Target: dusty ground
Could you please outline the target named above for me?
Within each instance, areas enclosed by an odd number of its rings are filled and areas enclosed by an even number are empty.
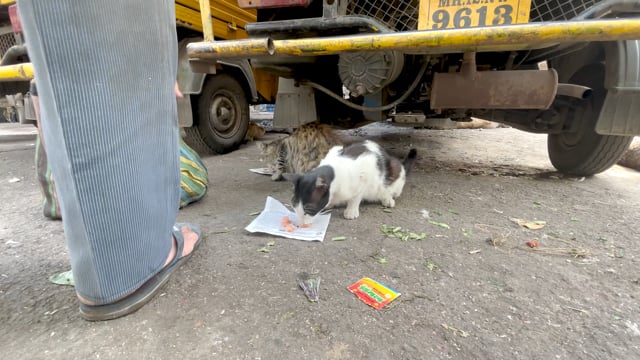
[[[288,203],[291,186],[246,171],[261,165],[255,145],[249,145],[232,154],[205,158],[212,186],[204,200],[181,211],[180,219],[199,223],[208,236],[200,251],[171,279],[163,294],[134,315],[108,322],[88,324],[79,317],[72,287],[50,284],[47,276],[69,269],[61,223],[46,220],[41,216],[40,197],[33,175],[33,147],[0,148],[0,248],[0,351],[6,359],[122,359],[126,358],[323,359],[640,359],[640,288],[638,226],[640,222],[640,173],[617,166],[596,177],[584,179],[565,178],[555,173],[547,159],[545,137],[509,129],[432,131],[397,129],[380,135],[369,129],[350,133],[381,139],[395,154],[404,155],[408,144],[419,147],[419,162],[393,212],[385,212],[377,205],[363,206],[360,219],[347,222],[335,211],[325,241],[312,243],[245,233],[243,229],[253,218],[247,214],[261,209],[268,194]],[[396,288],[402,295],[386,309],[376,312],[347,291],[347,286],[366,275]],[[309,303],[295,281],[299,272],[314,273],[322,279],[319,303]],[[379,229],[383,223],[429,234],[423,241],[404,241],[385,237]],[[529,231],[511,221],[510,217],[547,222],[543,229]],[[425,208],[433,221],[449,225],[449,229],[431,224],[419,214]],[[536,252],[524,244],[535,238],[541,245]],[[256,251],[273,240],[270,254]],[[331,241],[335,236],[346,236],[346,241]],[[21,182],[8,182],[17,176]]]

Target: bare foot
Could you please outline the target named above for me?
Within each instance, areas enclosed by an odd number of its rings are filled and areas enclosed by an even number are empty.
[[[195,245],[199,239],[197,234],[188,227],[184,225],[181,230],[184,240],[184,244],[182,254],[180,255],[181,257],[189,254],[193,251]],[[170,239],[172,246],[167,258],[163,266],[168,265],[174,258],[176,253],[177,247],[176,242],[172,235]],[[76,293],[77,297],[83,304],[90,305],[97,305],[93,302],[89,301]]]
[[[182,253],[180,257],[190,254],[192,252],[195,245],[198,240],[198,235],[194,232],[188,227],[184,226],[181,230],[184,240],[184,244]],[[172,247],[165,263],[165,267],[168,264],[174,259],[177,248],[177,245],[175,241],[172,236],[171,240],[172,242]]]

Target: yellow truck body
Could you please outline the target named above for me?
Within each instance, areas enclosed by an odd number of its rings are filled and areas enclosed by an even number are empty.
[[[256,11],[252,9],[241,9],[234,0],[214,0],[209,5],[209,24],[202,16],[199,0],[175,0],[176,25],[180,50],[179,57],[179,68],[177,81],[186,97],[178,101],[179,123],[184,130],[185,140],[200,151],[210,151],[222,153],[236,149],[244,140],[250,119],[248,107],[253,104],[274,103],[277,90],[277,77],[251,67],[249,61],[223,61],[200,68],[200,72],[192,72],[185,49],[186,45],[190,42],[203,40],[202,30],[207,27],[216,33],[215,40],[239,40],[248,38],[245,28],[247,24],[256,21]],[[0,27],[4,32],[0,34],[0,47],[3,63],[0,67],[0,105],[4,110],[4,118],[9,121],[34,122],[35,116],[28,91],[30,82],[34,76],[32,63],[21,61],[27,57],[20,26],[13,27],[17,11],[14,0],[0,0],[0,10],[1,20],[5,23]],[[216,117],[216,113],[232,113],[232,117]],[[220,96],[226,96],[228,101],[221,102],[213,100]],[[9,50],[22,56],[8,56]],[[242,107],[242,111],[228,111],[236,107]],[[223,108],[213,109],[215,105]]]

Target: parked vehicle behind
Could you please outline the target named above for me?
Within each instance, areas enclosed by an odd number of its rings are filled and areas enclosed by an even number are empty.
[[[257,9],[257,21],[245,25],[250,39],[193,43],[188,46],[188,56],[199,61],[250,60],[252,67],[279,76],[274,122],[276,127],[295,127],[316,119],[349,128],[368,122],[389,119],[398,126],[425,127],[437,120],[469,121],[472,116],[505,124],[529,132],[548,134],[548,154],[553,165],[563,173],[584,176],[602,172],[617,162],[635,135],[640,134],[640,32],[640,0],[263,0],[237,0],[242,9]]]
[[[179,65],[177,80],[180,88],[185,97],[178,102],[179,124],[184,130],[185,140],[200,151],[212,151],[216,153],[225,153],[236,149],[244,140],[249,123],[249,106],[253,104],[273,103],[276,92],[277,78],[265,72],[252,68],[246,59],[219,61],[215,65],[190,62],[185,48],[190,42],[202,41],[203,22],[198,0],[176,0],[175,4]],[[15,71],[0,73],[0,121],[28,123],[36,120],[30,100],[30,80],[33,76],[23,35],[17,7],[14,0],[0,0],[0,48],[3,66],[20,65]],[[234,0],[216,0],[211,2],[209,19],[218,40],[242,39],[247,37],[245,30],[246,23],[256,21],[256,11],[252,9],[241,9]],[[198,72],[192,71],[191,66],[197,67]]]

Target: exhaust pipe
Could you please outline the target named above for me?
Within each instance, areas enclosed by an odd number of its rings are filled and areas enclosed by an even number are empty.
[[[557,87],[557,95],[567,96],[579,99],[586,99],[590,98],[593,92],[591,88],[579,85],[562,83],[559,83]]]

